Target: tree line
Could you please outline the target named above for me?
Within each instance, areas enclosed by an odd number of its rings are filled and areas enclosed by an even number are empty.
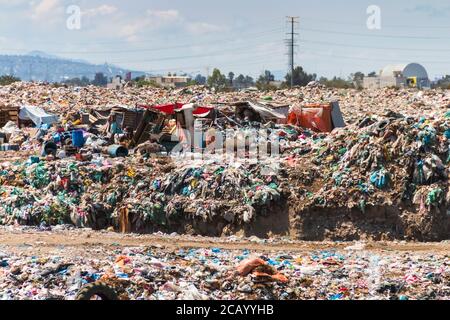
[[[234,90],[239,90],[251,87],[255,87],[260,90],[271,90],[282,89],[290,87],[291,81],[291,74],[287,73],[283,81],[275,81],[275,77],[270,70],[265,70],[255,81],[251,76],[240,74],[236,77],[234,72],[230,72],[226,75],[216,68],[215,68],[210,76],[206,77],[198,73],[187,85],[206,85],[217,91]],[[294,70],[293,75],[293,82],[294,86],[305,86],[312,81],[316,81],[324,86],[332,88],[362,88],[363,79],[366,75],[360,71],[350,74],[346,79],[339,77],[328,78],[324,77],[317,78],[317,74],[308,74],[301,66],[297,66]],[[102,87],[106,86],[109,80],[103,73],[96,73],[93,80],[84,76],[80,78],[77,77],[63,81],[57,85],[79,86],[81,87],[91,85]],[[151,80],[147,80],[145,76],[141,76],[132,80],[132,84],[138,87],[153,86],[158,88],[158,84]],[[432,88],[437,88],[450,89],[450,75],[447,75],[432,83]],[[4,75],[0,77],[0,86],[8,85],[15,82],[21,81],[21,79],[12,75]],[[376,72],[374,71],[367,74],[367,77],[372,77],[376,76]]]

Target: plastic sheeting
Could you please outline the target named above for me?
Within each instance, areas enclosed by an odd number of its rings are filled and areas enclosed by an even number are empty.
[[[26,105],[21,107],[19,115],[19,119],[24,120],[31,120],[35,125],[39,127],[44,124],[52,124],[58,121],[58,117],[56,115],[50,114],[43,110],[42,108],[35,106]]]

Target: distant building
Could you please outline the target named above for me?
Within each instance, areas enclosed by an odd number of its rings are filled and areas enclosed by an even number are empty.
[[[364,77],[363,82],[363,87],[366,88],[401,87],[429,88],[431,84],[426,70],[423,66],[417,63],[408,63],[410,64],[389,65],[382,69],[378,75],[373,77]]]
[[[275,81],[271,81],[270,80],[269,85],[273,86],[278,89],[280,89],[282,87],[283,83],[283,81],[277,81],[273,80]]]
[[[108,89],[114,89],[119,90],[123,88],[125,83],[121,76],[117,76],[113,78],[111,83],[108,83],[107,86]]]
[[[147,80],[152,81],[153,81],[157,84],[163,87],[170,88],[178,88],[186,86],[191,79],[190,77],[186,76],[182,76],[170,75],[170,74],[166,76],[151,76],[147,77]]]

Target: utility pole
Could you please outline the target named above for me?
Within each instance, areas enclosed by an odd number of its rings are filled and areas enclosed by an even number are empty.
[[[295,25],[299,23],[298,19],[300,17],[288,16],[286,21],[291,24],[290,25],[291,32],[287,33],[287,35],[291,37],[285,41],[287,42],[288,49],[289,63],[291,79],[291,89],[294,85],[294,81],[293,77],[294,73],[294,63],[295,47],[296,43],[295,40],[295,36],[299,34],[295,32]]]

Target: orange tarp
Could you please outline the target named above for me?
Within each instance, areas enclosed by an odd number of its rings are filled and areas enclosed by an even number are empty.
[[[326,132],[331,132],[333,128],[331,110],[332,112],[332,104],[306,104],[299,109],[291,111],[288,116],[288,124],[294,125],[302,127],[311,129],[315,131]]]

